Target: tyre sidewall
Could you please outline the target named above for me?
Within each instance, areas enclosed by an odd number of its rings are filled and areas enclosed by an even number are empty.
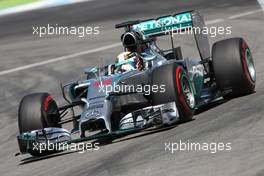
[[[180,119],[183,123],[183,121],[188,121],[192,119],[194,107],[190,107],[187,102],[183,89],[181,81],[183,77],[187,78],[190,86],[191,86],[192,92],[193,94],[193,89],[188,76],[182,67],[176,63],[171,63],[173,64],[169,64],[163,65],[153,70],[152,77],[152,85],[165,85],[165,92],[162,92],[152,93],[152,105],[156,105],[168,103],[173,102],[175,102],[178,110]]]
[[[252,58],[252,56],[248,46],[245,41],[241,38],[231,38],[214,43],[212,50],[212,57],[214,72],[215,77],[217,85],[220,89],[224,97],[238,96],[254,92],[255,85],[255,81],[250,80],[248,69],[246,65],[246,58],[245,54],[247,50]]]

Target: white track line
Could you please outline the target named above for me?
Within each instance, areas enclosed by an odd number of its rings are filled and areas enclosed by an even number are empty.
[[[121,46],[121,43],[115,43],[113,44],[101,47],[94,49],[89,50],[64,56],[47,60],[45,61],[35,63],[27,65],[14,68],[5,70],[0,72],[0,76],[24,70],[40,66],[56,62],[70,59],[76,57],[85,55],[94,53],[105,50],[110,49]]]
[[[260,9],[256,10],[247,12],[234,15],[233,15],[229,17],[227,18],[229,19],[234,19],[246,16],[257,13],[263,11],[263,9]]]
[[[255,10],[242,13],[241,13],[234,15],[228,17],[224,19],[225,18],[220,18],[212,20],[207,21],[205,22],[207,26],[208,25],[214,24],[218,23],[223,22],[229,19],[235,19],[246,16],[260,12],[262,12],[264,10],[263,5],[264,7],[264,0],[260,0],[258,1],[263,1],[263,4],[262,9]]]
[[[214,24],[219,23],[224,21],[226,20],[222,18],[218,18],[220,19],[210,20],[205,22],[206,25]]]
[[[56,58],[51,59],[44,61],[31,64],[14,68],[1,71],[0,72],[0,76],[28,69],[44,65],[60,61],[65,60],[71,59],[72,58],[89,54],[105,50],[115,48],[121,46],[121,43],[116,43],[109,45],[81,52]],[[205,23],[207,24],[213,24],[225,21],[225,20],[238,18],[256,13],[263,11],[263,9],[259,9],[257,10],[251,11],[234,15],[229,17],[225,19],[219,18],[220,19],[210,20]],[[258,0],[260,1],[264,1],[264,0]]]

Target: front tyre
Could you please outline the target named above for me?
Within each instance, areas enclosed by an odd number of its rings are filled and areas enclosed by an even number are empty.
[[[179,65],[175,63],[164,65],[163,65],[153,70],[152,77],[152,85],[157,85],[159,86],[164,85],[165,90],[166,91],[162,92],[161,91],[153,93],[152,97],[153,105],[165,104],[166,103],[175,102],[179,114],[179,118],[181,122],[184,122],[192,120],[194,108],[195,108],[195,100],[194,91],[189,78],[184,69]]]
[[[236,97],[248,94],[253,93],[255,89],[256,79],[256,72],[252,55],[248,46],[244,39],[240,38],[232,38],[224,40],[214,43],[212,50],[212,60],[214,72],[215,77],[217,85],[220,89],[222,93],[224,98]]]
[[[56,103],[51,96],[47,93],[33,93],[35,94],[30,94],[24,97],[21,101],[19,106],[18,119],[19,130],[20,134],[31,131],[49,127],[61,127],[61,125],[59,125],[59,113],[58,108]],[[31,150],[27,151],[32,155],[35,156],[39,156],[46,155],[53,152],[48,152],[50,151],[40,153],[38,150]]]

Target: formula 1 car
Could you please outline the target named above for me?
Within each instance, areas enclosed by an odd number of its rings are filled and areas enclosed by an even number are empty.
[[[221,98],[227,99],[253,93],[255,88],[256,80],[256,73],[252,55],[246,42],[241,38],[231,38],[214,43],[211,51],[207,36],[203,34],[194,34],[200,58],[189,59],[182,56],[181,47],[174,47],[174,43],[171,39],[172,48],[168,50],[159,49],[156,43],[159,36],[167,35],[173,37],[172,33],[177,30],[190,29],[194,27],[204,28],[204,20],[197,11],[187,11],[154,19],[131,21],[118,24],[115,28],[124,28],[125,32],[122,36],[122,42],[128,46],[144,46],[144,50],[140,53],[129,53],[132,57],[101,68],[89,67],[84,70],[88,78],[61,86],[63,97],[69,104],[58,107],[54,99],[47,93],[35,93],[25,96],[22,100],[19,107],[18,121],[20,133],[17,138],[21,153],[29,153],[34,156],[47,155],[50,151],[41,152],[33,148],[35,144],[48,143],[73,143],[107,137],[133,133],[148,128],[161,127],[175,124],[177,122],[186,122],[192,119],[194,111],[200,107]],[[135,57],[141,59],[142,69],[121,70],[124,64],[133,63]],[[71,132],[62,128],[62,124],[73,122],[73,128]],[[77,139],[71,138],[74,133],[79,134]],[[76,116],[76,106],[80,112]],[[72,115],[66,115],[69,110]]]

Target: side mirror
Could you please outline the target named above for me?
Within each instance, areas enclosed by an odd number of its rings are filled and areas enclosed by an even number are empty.
[[[98,69],[95,67],[89,67],[84,69],[84,73],[87,75],[87,79],[92,79],[97,77],[98,75]]]

